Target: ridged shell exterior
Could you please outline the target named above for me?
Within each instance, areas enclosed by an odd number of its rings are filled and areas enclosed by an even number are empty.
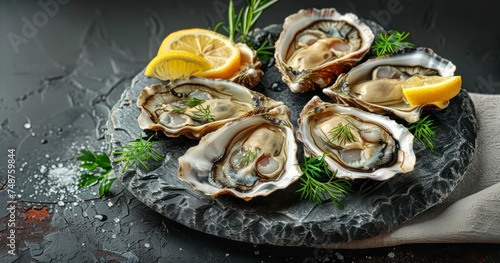
[[[196,126],[191,125],[175,128],[167,127],[158,122],[159,117],[155,112],[147,109],[154,107],[145,105],[151,103],[161,104],[163,99],[156,99],[157,94],[169,94],[179,86],[188,85],[202,85],[217,92],[232,96],[234,100],[250,106],[246,115],[251,114],[255,111],[265,110],[284,104],[281,102],[275,101],[257,92],[251,90],[232,81],[219,79],[210,79],[195,77],[191,77],[186,79],[180,79],[172,81],[167,84],[155,84],[149,87],[143,89],[137,101],[137,105],[141,111],[138,117],[139,128],[158,131],[163,131],[166,136],[173,137],[186,136],[194,139],[198,139],[208,133],[218,129],[227,123],[238,118],[223,119]]]
[[[229,79],[234,82],[251,89],[259,84],[262,77],[264,73],[261,69],[262,63],[258,60],[257,56],[256,51],[251,49],[246,44],[238,43],[235,45],[239,48],[241,56],[241,62],[240,69],[232,76]]]
[[[322,92],[338,103],[342,103],[368,111],[379,114],[397,117],[411,123],[419,120],[422,109],[435,110],[445,109],[448,105],[450,101],[437,102],[430,104],[415,106],[406,105],[397,108],[389,106],[384,106],[364,101],[353,96],[350,92],[350,86],[369,79],[371,75],[372,70],[380,66],[399,66],[421,68],[425,71],[429,69],[436,72],[440,76],[446,77],[453,76],[457,67],[450,61],[438,55],[430,48],[419,47],[417,48],[406,48],[397,52],[392,55],[369,59],[353,68],[347,73],[341,74],[335,83],[331,86],[324,89]]]
[[[179,166],[178,175],[180,179],[190,184],[194,188],[210,196],[215,197],[224,194],[230,194],[248,201],[257,196],[266,196],[279,189],[285,188],[298,179],[302,174],[298,165],[297,155],[297,146],[294,135],[293,127],[290,122],[288,108],[284,105],[273,109],[268,112],[238,119],[227,124],[218,130],[208,134],[201,139],[198,145],[190,148],[184,155],[179,158]],[[253,128],[262,124],[271,125],[278,127],[286,133],[285,148],[287,158],[283,169],[278,177],[273,180],[257,182],[250,191],[243,192],[214,183],[213,175],[214,163],[225,158],[228,146],[232,139],[239,134],[251,131]]]
[[[370,49],[370,47],[374,39],[374,35],[371,29],[355,15],[351,13],[341,14],[334,8],[327,8],[323,9],[304,9],[287,17],[283,25],[283,30],[275,44],[275,55],[276,65],[280,72],[284,81],[294,93],[303,93],[312,90],[325,87],[332,84],[336,79],[339,74],[346,72],[358,63]],[[319,21],[343,21],[351,26],[358,31],[361,38],[361,47],[357,50],[347,55],[325,63],[313,69],[308,69],[298,72],[295,71],[286,64],[285,59],[289,48],[296,34],[310,25]]]
[[[363,111],[354,107],[350,107],[324,102],[318,96],[314,96],[306,105],[300,113],[300,117],[298,121],[299,127],[297,131],[297,139],[304,143],[304,152],[306,156],[322,156],[325,152],[314,141],[309,130],[315,128],[310,126],[315,114],[326,112],[331,112],[337,114],[353,115],[363,121],[379,124],[386,129],[398,143],[397,154],[397,160],[390,166],[382,167],[370,172],[360,172],[347,169],[337,163],[326,154],[325,159],[328,165],[329,169],[333,172],[337,171],[337,176],[353,179],[370,179],[379,181],[388,179],[399,173],[404,173],[412,171],[416,161],[416,157],[413,150],[413,136],[406,127],[384,116]]]

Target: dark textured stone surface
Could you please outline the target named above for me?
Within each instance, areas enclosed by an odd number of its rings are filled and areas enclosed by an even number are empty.
[[[345,199],[345,209],[339,210],[329,202],[319,205],[301,200],[299,194],[295,193],[298,183],[292,185],[286,189],[278,191],[265,198],[261,197],[247,202],[231,196],[223,196],[213,199],[195,190],[177,178],[177,159],[190,147],[196,145],[197,141],[184,138],[165,138],[159,134],[161,140],[157,149],[167,157],[163,164],[157,164],[151,172],[143,171],[120,173],[119,167],[114,168],[118,177],[137,198],[160,213],[171,219],[189,227],[203,232],[230,239],[254,243],[287,246],[320,246],[324,244],[343,242],[371,237],[385,232],[412,218],[446,198],[461,180],[474,153],[477,127],[473,105],[467,92],[463,89],[458,96],[452,100],[449,107],[441,112],[429,112],[439,124],[438,134],[440,139],[436,146],[441,150],[433,154],[418,142],[414,143],[417,159],[415,170],[382,182],[362,180],[356,181],[354,186],[355,192]],[[134,104],[142,88],[158,81],[154,79],[145,77],[141,71],[134,79],[130,88],[126,89],[118,103],[114,107],[108,123],[108,134],[107,138],[116,150],[121,146],[136,138],[141,132],[136,120],[140,112]],[[290,107],[292,114],[292,121],[295,125],[302,106],[314,95],[321,95],[320,92],[297,94],[292,93],[287,89],[277,89],[282,83],[276,68],[270,67],[257,90],[272,98],[285,102]],[[123,102],[128,100],[134,101],[130,106]],[[302,150],[298,152],[301,158]]]

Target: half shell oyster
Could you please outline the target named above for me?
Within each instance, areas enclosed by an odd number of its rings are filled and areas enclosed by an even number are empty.
[[[363,179],[386,180],[398,173],[404,173],[413,171],[416,159],[413,149],[413,135],[402,125],[384,116],[363,111],[356,108],[323,102],[318,96],[314,96],[306,105],[301,112],[298,122],[299,126],[297,133],[297,138],[304,143],[304,151],[305,155],[321,156],[325,153],[325,159],[332,172],[337,171],[337,176],[353,179]]]
[[[369,50],[374,38],[372,30],[355,15],[351,13],[341,14],[333,8],[326,9],[312,9],[302,10],[287,17],[283,25],[283,30],[275,44],[275,54],[276,64],[282,76],[283,81],[289,86],[292,92],[304,92],[324,87],[333,83],[339,74],[346,72],[360,61]]]
[[[405,120],[409,123],[419,121],[421,109],[444,109],[449,103],[449,101],[440,101],[425,105],[412,106],[405,100],[401,86],[405,80],[413,76],[419,75],[424,76],[441,76],[446,77],[453,76],[455,71],[456,67],[452,62],[437,55],[431,48],[406,48],[392,55],[370,59],[365,62],[354,67],[347,74],[341,74],[335,83],[330,87],[323,89],[323,93],[337,102],[360,108],[364,110],[380,114],[394,116]]]
[[[258,109],[266,109],[275,107],[282,104],[236,83],[226,80],[191,77],[187,79],[179,79],[166,84],[156,84],[143,89],[136,103],[141,111],[138,120],[140,128],[145,129],[163,131],[168,137],[176,137],[184,135],[190,138],[199,138],[231,121],[253,112]]]
[[[223,194],[231,194],[247,201],[257,196],[266,196],[275,190],[285,188],[300,177],[301,173],[296,156],[297,147],[292,126],[290,122],[288,108],[283,105],[266,112],[242,118],[227,124],[218,130],[204,136],[197,146],[191,147],[184,155],[179,158],[179,166],[178,175],[180,179],[189,183],[196,189],[213,197]]]

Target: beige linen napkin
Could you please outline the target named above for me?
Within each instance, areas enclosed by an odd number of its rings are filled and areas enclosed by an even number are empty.
[[[375,237],[357,241],[330,245],[334,248],[355,249],[381,247],[415,243],[500,243],[500,106],[500,95],[489,95],[470,93],[476,112],[476,117],[479,125],[477,140],[476,153],[463,179],[447,199],[393,230]]]

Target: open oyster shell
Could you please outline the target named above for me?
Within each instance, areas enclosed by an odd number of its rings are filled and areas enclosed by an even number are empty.
[[[283,30],[275,44],[275,54],[276,64],[282,76],[283,81],[288,85],[292,92],[301,93],[323,87],[332,84],[340,73],[346,72],[360,61],[369,50],[374,38],[372,30],[355,15],[351,13],[341,14],[333,8],[325,9],[304,9],[287,17],[283,25]]]
[[[318,96],[314,96],[305,106],[300,115],[298,122],[299,126],[296,137],[303,142],[305,155],[321,156],[325,153],[325,159],[331,172],[337,171],[337,176],[353,179],[362,179],[385,180],[390,178],[399,173],[405,173],[413,170],[416,160],[413,150],[413,136],[403,125],[399,124],[385,116],[366,112],[356,108],[323,102]],[[349,128],[349,134],[337,133],[341,127]]]
[[[218,130],[204,136],[197,146],[191,147],[184,155],[179,158],[179,166],[178,175],[180,179],[189,183],[196,189],[213,197],[223,194],[231,194],[247,201],[257,196],[266,196],[275,190],[285,188],[299,178],[301,173],[296,156],[297,146],[294,135],[293,127],[290,122],[288,108],[284,105],[265,112],[256,114],[236,120],[227,124]]]
[[[144,129],[162,131],[169,137],[176,137],[184,135],[190,138],[199,138],[208,133],[217,129],[225,124],[242,116],[254,112],[258,109],[269,109],[283,104],[238,84],[227,80],[192,77],[187,79],[180,79],[172,81],[167,84],[156,84],[143,89],[137,101],[137,105],[141,111],[138,120],[140,128]]]
[[[449,103],[449,101],[440,101],[425,105],[415,106],[411,106],[404,98],[402,91],[401,84],[410,77],[416,75],[432,76],[436,75],[446,77],[453,76],[455,71],[456,67],[452,62],[437,55],[432,49],[420,47],[416,48],[410,47],[399,51],[394,54],[376,58],[369,59],[363,63],[356,66],[347,73],[341,74],[332,86],[323,89],[323,93],[337,102],[346,104],[379,114],[393,116],[403,119],[411,123],[419,120],[422,109],[444,109]]]
[[[261,69],[262,63],[258,60],[256,51],[252,49],[243,43],[238,43],[235,45],[239,48],[241,56],[241,60],[240,69],[232,76],[228,79],[230,80],[244,86],[248,88],[252,88],[258,85],[264,73]]]

